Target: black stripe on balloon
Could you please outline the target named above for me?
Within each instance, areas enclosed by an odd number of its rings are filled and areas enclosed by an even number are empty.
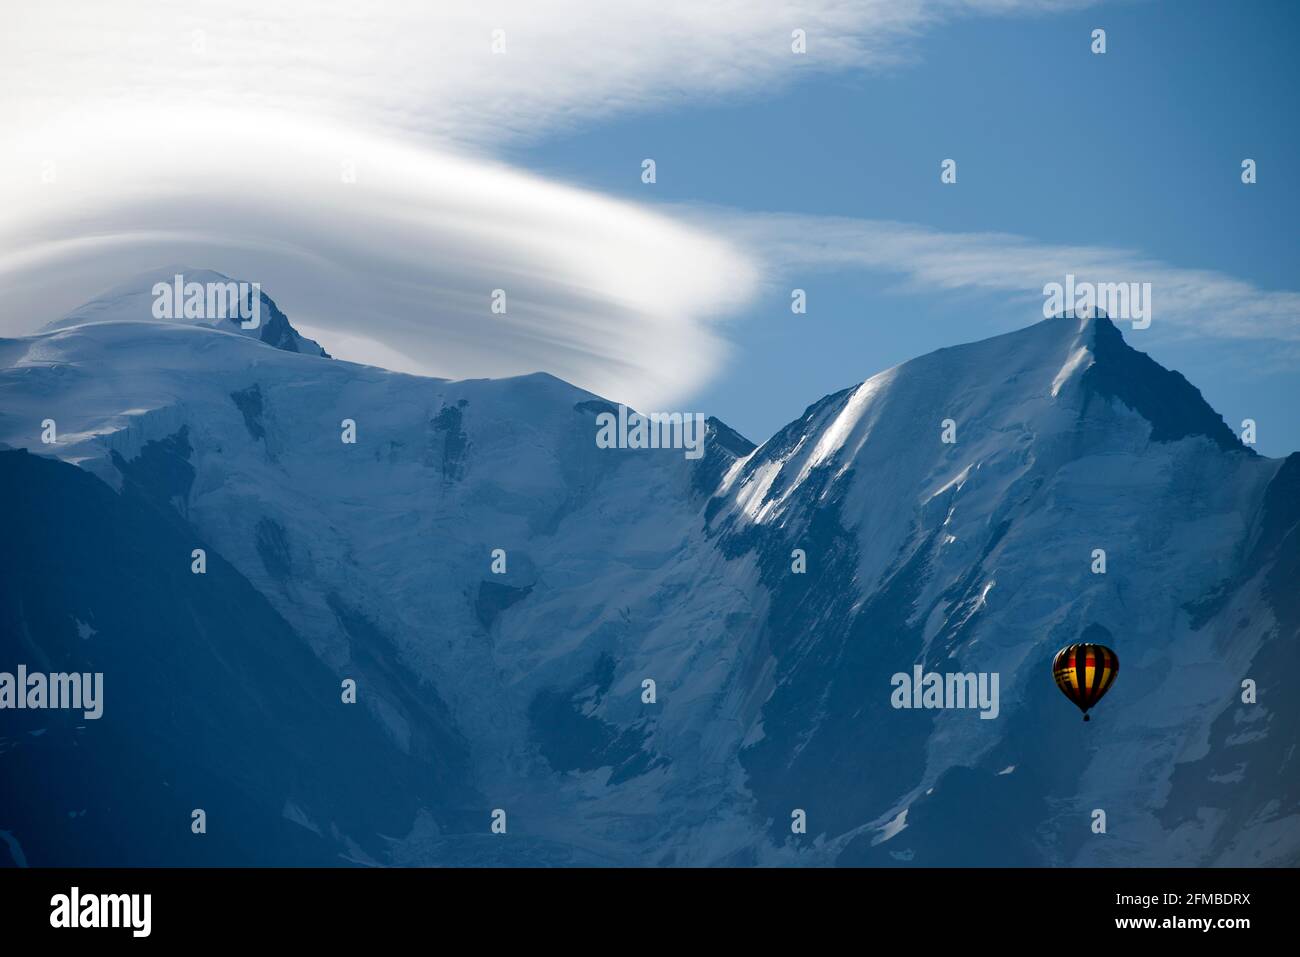
[[[1079,645],[1076,649],[1075,655],[1076,667],[1075,673],[1079,691],[1079,703],[1081,707],[1087,708],[1088,690],[1086,668],[1086,645]]]

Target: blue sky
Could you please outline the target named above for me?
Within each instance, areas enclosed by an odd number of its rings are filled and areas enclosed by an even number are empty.
[[[1290,2],[1236,4],[1190,0],[1178,4],[1110,3],[1076,12],[1010,19],[961,18],[910,42],[908,62],[877,73],[810,75],[781,92],[719,102],[679,104],[513,147],[510,160],[556,177],[642,202],[721,204],[731,208],[896,220],[956,232],[1000,231],[1045,241],[1116,246],[1184,268],[1217,270],[1269,290],[1294,288],[1300,256],[1300,190],[1289,167],[1297,153],[1296,95],[1300,90],[1300,62],[1294,54],[1300,8]],[[1003,296],[905,289],[895,276],[858,270],[809,273],[769,292],[727,323],[733,358],[716,380],[690,397],[696,405],[760,441],[818,397],[920,353],[1038,321],[1042,297],[1014,303]],[[1248,416],[1260,422],[1260,451],[1278,456],[1300,448],[1300,363],[1293,343],[1184,336],[1169,329],[1180,317],[1161,311],[1158,286],[1151,329],[1124,331],[1132,344],[1186,375],[1233,426]],[[792,315],[787,304],[791,284],[808,289],[809,314]],[[939,183],[939,162],[948,156],[958,161],[958,184]],[[1240,161],[1247,156],[1259,163],[1259,183],[1240,183]],[[1107,53],[1095,56],[1088,48],[1093,27],[1107,29]],[[656,159],[658,183],[640,183],[640,159]]]

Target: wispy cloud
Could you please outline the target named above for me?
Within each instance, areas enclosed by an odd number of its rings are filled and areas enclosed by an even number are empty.
[[[1217,271],[1184,268],[1120,247],[1055,243],[1001,232],[953,233],[899,222],[775,213],[754,214],[721,209],[683,209],[681,215],[726,235],[753,257],[762,276],[783,281],[816,270],[863,270],[900,277],[908,290],[921,294],[945,291],[992,294],[1017,299],[1042,301],[1043,286],[1072,274],[1081,282],[1151,282],[1155,321],[1167,333],[1237,339],[1271,339],[1300,341],[1300,293],[1287,290],[1268,290]]]
[[[600,117],[703,97],[768,89],[813,71],[864,70],[895,64],[907,54],[906,40],[939,21],[970,13],[1003,14],[1045,11],[1083,5],[1084,0],[737,0],[658,0],[648,3],[577,0],[481,0],[454,2],[398,0],[363,5],[350,0],[226,0],[179,4],[166,0],[121,0],[115,3],[63,1],[27,5],[7,20],[0,42],[0,64],[8,96],[0,106],[0,120],[35,123],[52,114],[125,104],[191,111],[214,107],[307,114],[387,133],[403,131],[491,149],[509,138]],[[791,55],[791,33],[798,28],[807,34],[807,55]],[[493,53],[493,33],[503,30],[504,53]]]

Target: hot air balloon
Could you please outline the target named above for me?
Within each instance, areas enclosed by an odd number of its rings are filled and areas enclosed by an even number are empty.
[[[1100,701],[1116,678],[1119,666],[1118,657],[1114,651],[1102,645],[1089,643],[1076,643],[1061,649],[1056,655],[1053,662],[1053,676],[1062,693],[1084,712],[1084,721],[1090,721],[1088,711]]]

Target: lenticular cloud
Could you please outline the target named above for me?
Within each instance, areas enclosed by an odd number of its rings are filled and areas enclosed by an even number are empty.
[[[0,229],[0,273],[10,291],[3,334],[22,334],[64,314],[125,276],[178,260],[258,283],[341,358],[378,361],[405,371],[452,377],[486,377],[548,371],[602,394],[643,406],[662,404],[695,388],[720,362],[724,349],[709,323],[747,298],[757,281],[749,260],[724,241],[645,208],[441,150],[359,134],[350,128],[208,111],[180,120],[144,111],[42,130],[8,158],[4,205],[14,213]],[[52,169],[52,183],[23,184],[22,176]]]

